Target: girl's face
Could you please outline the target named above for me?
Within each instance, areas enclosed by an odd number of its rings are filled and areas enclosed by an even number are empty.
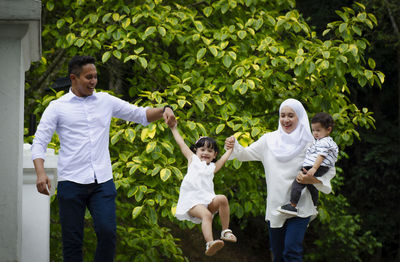
[[[291,108],[287,106],[284,106],[281,110],[280,114],[280,118],[279,120],[283,130],[287,133],[289,134],[296,129],[298,122],[298,118],[294,110]]]
[[[207,148],[207,144],[205,144],[205,145],[196,149],[196,154],[199,158],[202,161],[206,161],[207,165],[208,164],[213,161],[216,157],[217,156],[217,152],[215,150],[208,147]]]

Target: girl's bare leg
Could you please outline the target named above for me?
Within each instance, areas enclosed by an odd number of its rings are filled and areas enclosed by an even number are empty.
[[[212,214],[209,209],[208,209],[203,205],[200,204],[195,206],[191,209],[189,210],[189,214],[194,217],[200,218],[202,221],[201,225],[202,229],[202,232],[206,242],[213,241],[212,224],[212,218],[213,220]]]
[[[229,228],[230,216],[230,212],[228,199],[223,195],[217,195],[208,206],[208,208],[211,214],[213,214],[217,211],[219,211],[219,215],[221,220],[222,230],[228,229]]]

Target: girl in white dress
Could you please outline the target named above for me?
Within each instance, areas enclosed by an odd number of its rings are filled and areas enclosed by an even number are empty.
[[[188,171],[184,178],[180,187],[180,193],[175,216],[180,220],[187,220],[197,224],[202,223],[202,232],[206,242],[206,249],[205,254],[209,256],[213,255],[225,245],[223,241],[236,242],[237,240],[235,236],[229,228],[230,213],[228,199],[223,195],[215,195],[213,180],[214,175],[225,163],[232,152],[232,149],[226,151],[222,157],[216,162],[216,158],[219,151],[216,141],[209,137],[202,137],[196,141],[196,143],[189,148],[184,141],[179,132],[175,124],[171,129],[173,135],[183,154],[188,159]],[[221,236],[220,240],[213,240],[212,223],[213,217],[216,212],[219,212],[222,226]]]

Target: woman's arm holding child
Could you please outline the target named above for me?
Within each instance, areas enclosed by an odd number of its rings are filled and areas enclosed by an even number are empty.
[[[192,158],[193,153],[184,141],[184,140],[180,134],[178,128],[177,130],[177,125],[176,123],[173,127],[169,127],[171,128],[171,131],[184,156],[189,160],[187,161],[191,161],[191,156]]]

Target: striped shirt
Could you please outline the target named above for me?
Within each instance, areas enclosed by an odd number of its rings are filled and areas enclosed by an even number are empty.
[[[314,141],[312,145],[307,149],[306,154],[304,161],[303,166],[313,166],[318,156],[319,155],[325,156],[324,157],[324,159],[320,166],[334,167],[337,160],[338,154],[338,147],[337,145],[330,136],[329,136]]]

